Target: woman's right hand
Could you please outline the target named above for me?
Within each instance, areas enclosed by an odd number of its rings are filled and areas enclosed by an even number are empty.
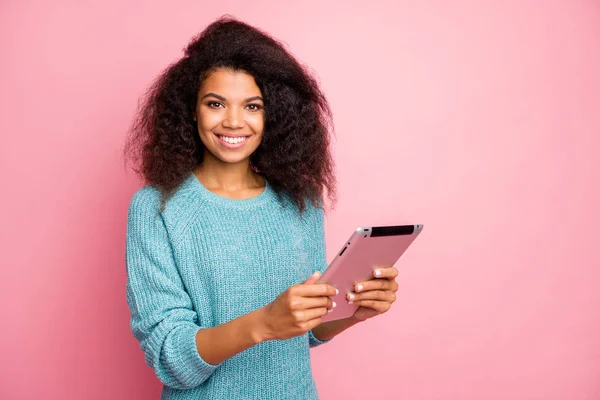
[[[321,318],[335,307],[335,303],[330,299],[337,294],[337,289],[328,284],[316,282],[321,275],[317,270],[308,280],[300,284],[292,286],[282,293],[272,302],[263,308],[262,319],[262,324],[264,331],[264,340],[282,340],[292,338],[306,333],[321,323]]]

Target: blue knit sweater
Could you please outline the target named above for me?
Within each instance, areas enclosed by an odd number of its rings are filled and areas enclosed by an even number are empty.
[[[156,189],[146,185],[135,193],[129,207],[126,244],[127,299],[131,313],[131,329],[145,355],[145,360],[164,384],[161,399],[264,399],[318,399],[310,363],[309,348],[322,344],[311,332],[288,340],[276,340],[260,343],[217,365],[208,364],[198,353],[195,342],[197,330],[219,325],[264,306],[274,300],[284,290],[305,280],[317,269],[323,272],[326,266],[322,209],[311,206],[301,215],[287,196],[280,202],[269,183],[258,197],[241,200],[228,199],[209,191],[191,173],[159,214],[160,196]]]

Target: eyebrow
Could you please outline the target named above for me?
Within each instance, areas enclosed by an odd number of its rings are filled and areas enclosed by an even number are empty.
[[[203,99],[207,97],[214,97],[220,100],[221,101],[225,102],[228,101],[224,97],[214,93],[210,92],[205,95],[201,98]],[[244,99],[244,102],[249,102],[257,100],[264,101],[261,96],[255,96]]]

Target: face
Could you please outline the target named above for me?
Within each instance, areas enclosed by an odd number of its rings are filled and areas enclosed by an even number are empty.
[[[264,123],[264,105],[261,92],[252,75],[243,72],[223,69],[218,69],[205,79],[200,88],[194,118],[197,122],[198,130],[202,141],[206,148],[204,157],[213,157],[223,162],[230,163],[248,162],[250,156],[258,147],[262,138]]]

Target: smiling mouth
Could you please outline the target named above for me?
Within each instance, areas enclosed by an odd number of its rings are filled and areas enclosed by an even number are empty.
[[[222,142],[232,145],[237,145],[242,143],[246,141],[249,137],[250,136],[227,136],[223,135],[215,134]]]

